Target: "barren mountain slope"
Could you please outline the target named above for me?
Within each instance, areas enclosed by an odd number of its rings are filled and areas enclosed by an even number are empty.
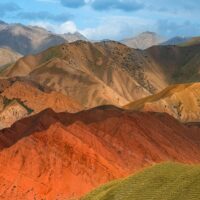
[[[0,80],[0,92],[1,90],[0,96],[1,100],[0,127],[1,129],[7,127],[11,126],[14,122],[29,115],[35,114],[45,109],[50,108],[57,112],[65,112],[63,111],[72,112],[77,112],[85,109],[82,107],[75,101],[68,97],[58,92],[51,91],[47,91],[38,85],[30,81],[25,80],[18,78],[14,78],[5,80],[4,79]]]
[[[123,105],[129,102],[159,91],[167,86],[163,72],[157,66],[153,60],[148,55],[141,51],[129,48],[124,45],[114,42],[104,42],[92,44],[88,42],[79,41],[73,43],[57,46],[34,56],[28,56],[21,59],[13,65],[9,67],[1,73],[1,75],[10,77],[17,76],[25,76],[29,75],[30,78],[41,84],[49,87],[57,91],[61,91],[75,99],[85,106],[90,107],[105,104]]]
[[[191,84],[187,84],[177,85],[170,86],[161,92],[152,96],[147,97],[143,99],[136,101],[125,106],[125,108],[134,110],[147,111],[161,112],[165,112],[169,114],[183,122],[199,122],[200,120],[200,83],[195,83]]]
[[[28,116],[30,114],[30,110],[19,101],[17,100],[9,100],[1,96],[0,95],[1,101],[0,119],[0,129],[7,128],[5,127],[10,127],[12,124],[21,119]]]
[[[123,177],[140,169],[158,162],[171,160],[187,163],[200,163],[200,157],[199,128],[195,127],[188,128],[166,114],[130,112],[125,111],[109,106],[105,106],[75,114],[63,113],[57,114],[50,110],[46,110],[34,116],[21,120],[14,124],[11,128],[0,131],[0,179],[1,181],[0,194],[3,199],[13,200],[18,198],[26,200],[35,198],[36,200],[47,198],[48,200],[63,199],[70,197],[82,195],[99,185],[115,178]]]

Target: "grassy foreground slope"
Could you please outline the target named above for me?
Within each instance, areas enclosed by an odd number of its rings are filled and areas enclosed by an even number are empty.
[[[156,165],[128,178],[114,181],[103,186],[95,190],[80,200],[200,200],[200,166],[192,166],[174,163],[165,163],[163,164]]]

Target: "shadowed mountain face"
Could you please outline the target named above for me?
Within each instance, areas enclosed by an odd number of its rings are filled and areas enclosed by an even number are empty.
[[[61,92],[71,97],[77,101],[82,105],[88,107],[94,107],[99,105],[110,104],[121,106],[126,104],[131,101],[141,98],[161,90],[167,86],[163,72],[150,57],[146,53],[139,50],[135,50],[116,42],[104,42],[92,44],[88,42],[79,41],[73,43],[57,46],[34,56],[27,56],[21,59],[13,65],[10,66],[1,73],[2,76],[10,77],[17,76],[26,76],[42,85],[47,86],[53,90]]]
[[[124,108],[135,110],[144,111],[165,112],[171,115],[179,120],[183,122],[199,122],[200,120],[200,83],[195,83],[191,84],[186,84],[169,86],[169,87],[159,93],[139,100],[129,104]]]
[[[153,46],[158,45],[164,41],[164,39],[160,38],[162,37],[156,34],[157,33],[149,32],[144,32],[142,33],[137,36],[132,38],[128,38],[121,41],[124,44],[132,48],[139,49],[146,49]]]
[[[200,45],[191,46],[193,45],[189,46],[182,47],[176,46],[162,46],[152,47],[146,50],[146,53],[159,65],[161,69],[162,68],[165,74],[167,81],[171,84],[176,83],[180,83],[199,82],[200,80],[200,65],[199,61],[200,53]]]
[[[50,200],[59,199],[82,195],[99,185],[113,179],[123,177],[147,166],[164,161],[177,161],[185,163],[200,163],[200,157],[199,153],[200,147],[199,128],[191,126],[190,128],[181,124],[167,114],[130,112],[126,111],[110,106],[104,106],[75,114],[63,113],[57,114],[51,110],[46,110],[34,116],[21,120],[14,124],[11,128],[0,131],[0,178],[1,182],[0,193],[4,199],[37,199],[46,198]]]
[[[33,26],[25,26],[21,24],[11,24],[1,23],[0,26],[0,47],[4,47],[4,46],[8,47],[17,52],[23,55],[33,54],[38,53],[50,47],[68,42],[71,42],[77,40],[85,39],[82,35],[78,33],[61,35],[50,32],[45,29],[39,27]]]
[[[170,39],[160,44],[163,45],[181,45],[181,44],[191,40],[191,38],[187,37],[181,37],[177,36],[177,37],[170,38]]]
[[[80,200],[109,200],[113,199],[120,200],[147,200],[151,199],[174,200],[186,200],[190,199],[197,200],[199,199],[200,192],[200,166],[194,166],[184,165],[173,163],[166,163],[154,166],[139,173],[130,177],[109,183],[95,190]]]

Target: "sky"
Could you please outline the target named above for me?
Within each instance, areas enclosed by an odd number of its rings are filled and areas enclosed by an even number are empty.
[[[199,0],[0,0],[0,20],[10,23],[21,23],[27,25],[34,25],[41,26],[49,30],[60,34],[68,32],[73,33],[77,31],[83,34],[89,39],[95,40],[108,39],[120,40],[124,38],[131,37],[145,31],[151,31],[157,33],[163,37],[168,38],[176,36],[196,36],[200,35],[200,5]]]

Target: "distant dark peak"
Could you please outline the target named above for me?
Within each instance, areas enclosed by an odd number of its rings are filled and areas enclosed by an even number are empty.
[[[28,27],[42,31],[52,33],[52,31],[46,29],[40,26],[35,25],[33,26],[32,25],[28,26]]]
[[[70,35],[83,36],[78,32],[77,31],[73,33],[69,32],[68,33],[64,33],[64,35]]]
[[[160,44],[163,45],[177,45],[188,41],[192,38],[188,37],[180,36],[176,36],[172,38],[171,38],[166,41]]]
[[[96,42],[93,44],[102,44],[107,45],[112,44],[125,45],[117,41],[113,40],[106,39],[104,40],[99,41],[101,42]]]
[[[8,23],[4,22],[5,21],[0,20],[0,25],[8,25]]]
[[[100,106],[90,109],[91,110],[115,110],[122,111],[124,110],[116,106],[112,105],[102,105],[104,106]]]
[[[149,31],[145,31],[147,32],[142,32],[141,35],[144,34],[153,35],[157,35],[157,33]]]
[[[83,44],[90,44],[90,42],[83,40],[77,40],[70,43],[73,44],[80,45]]]

